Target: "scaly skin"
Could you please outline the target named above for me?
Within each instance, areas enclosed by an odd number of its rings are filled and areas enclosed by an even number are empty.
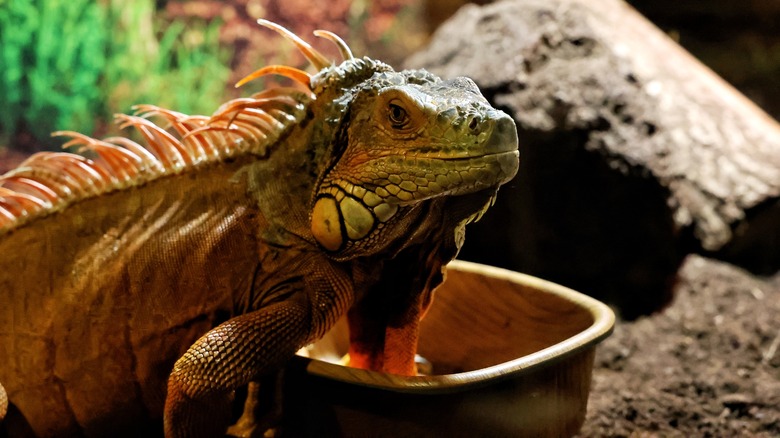
[[[181,169],[60,204],[55,213],[44,210],[15,223],[0,239],[0,302],[11,304],[0,309],[0,359],[0,378],[12,402],[36,435],[139,433],[131,426],[142,416],[163,414],[167,437],[218,436],[226,431],[233,390],[280,368],[298,349],[324,335],[343,314],[349,317],[352,366],[412,376],[418,324],[443,276],[444,266],[458,254],[466,224],[481,217],[500,185],[512,178],[518,167],[516,130],[511,118],[491,107],[468,78],[444,81],[424,71],[396,72],[378,61],[348,58],[341,65],[321,68],[310,80],[312,96],[297,98],[301,105],[265,153],[244,153],[202,164],[185,164]],[[167,397],[162,405],[165,376],[177,356],[167,381]]]

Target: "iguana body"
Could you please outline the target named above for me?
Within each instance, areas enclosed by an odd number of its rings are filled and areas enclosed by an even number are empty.
[[[40,154],[0,179],[0,326],[0,379],[12,406],[5,424],[16,432],[47,436],[132,434],[137,418],[165,416],[165,436],[212,436],[224,433],[233,390],[277,369],[301,347],[322,336],[338,318],[349,312],[352,366],[413,375],[418,322],[442,278],[443,268],[458,252],[466,223],[479,217],[492,200],[498,187],[517,171],[517,137],[512,120],[490,107],[470,80],[443,81],[423,71],[397,72],[377,61],[352,58],[346,46],[330,33],[319,33],[337,43],[347,59],[338,66],[330,66],[306,44],[290,36],[319,70],[315,77],[287,67],[271,66],[256,74],[281,73],[306,83],[310,90],[277,89],[225,104],[212,118],[190,117],[148,106],[141,111],[165,119],[172,127],[166,132],[141,117],[123,117],[146,138],[146,149],[122,139],[95,140],[73,134],[92,161],[61,154]]]

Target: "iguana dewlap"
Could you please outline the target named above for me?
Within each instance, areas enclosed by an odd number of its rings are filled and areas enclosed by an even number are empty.
[[[396,72],[378,60],[353,58],[347,46],[331,32],[315,33],[336,43],[346,60],[335,66],[304,42],[277,25],[260,20],[296,43],[318,71],[313,75],[287,66],[269,66],[251,75],[282,74],[302,83],[303,87],[273,89],[223,104],[212,117],[190,116],[150,106],[140,106],[138,116],[119,116],[119,122],[136,130],[144,146],[122,137],[98,140],[68,132],[81,155],[41,152],[0,179],[0,380],[11,401],[4,424],[10,436],[110,436],[155,433],[137,429],[138,419],[164,415],[165,436],[219,436],[226,429],[233,390],[279,368],[301,347],[321,337],[341,315],[349,314],[351,365],[400,374],[413,374],[418,324],[444,271],[462,244],[465,224],[478,219],[492,201],[499,186],[513,177],[518,168],[517,135],[512,119],[490,106],[470,79],[443,80],[422,70]],[[4,407],[0,388],[0,416]]]

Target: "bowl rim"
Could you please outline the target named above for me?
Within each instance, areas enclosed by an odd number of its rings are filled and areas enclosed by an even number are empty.
[[[584,330],[562,341],[530,354],[498,364],[483,368],[459,373],[424,376],[403,376],[348,367],[310,358],[296,357],[308,361],[306,369],[309,374],[336,381],[395,392],[410,393],[440,393],[455,392],[484,385],[508,378],[530,373],[560,362],[573,355],[581,353],[593,348],[613,332],[615,321],[615,314],[607,305],[593,298],[561,285],[526,274],[492,266],[459,260],[454,260],[447,265],[447,269],[466,273],[485,274],[495,278],[529,286],[557,296],[587,310],[593,318],[593,323]]]

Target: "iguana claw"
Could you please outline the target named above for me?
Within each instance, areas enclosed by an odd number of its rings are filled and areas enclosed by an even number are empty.
[[[3,387],[1,383],[0,386],[0,424],[3,420],[7,412],[8,404],[8,398],[4,388]]]

